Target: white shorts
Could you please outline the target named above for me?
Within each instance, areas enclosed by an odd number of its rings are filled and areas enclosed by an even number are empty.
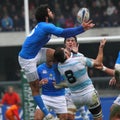
[[[77,107],[77,109],[82,106],[85,105],[87,106],[90,111],[91,109],[94,118],[96,118],[102,116],[102,112],[100,111],[102,111],[100,106],[101,106],[100,100],[97,92],[94,88],[94,87],[91,86],[91,89],[86,89],[84,93],[85,94],[82,94],[83,92],[76,91],[75,93],[75,91],[71,93],[71,97],[74,103]],[[97,111],[96,113],[96,109],[98,109]]]
[[[73,102],[71,96],[71,92],[69,88],[65,88],[65,96],[67,104],[67,108],[69,109],[73,109],[76,110],[76,107]]]
[[[75,109],[76,111],[76,107],[73,102],[70,95],[65,95],[67,104],[67,108],[70,109]]]
[[[57,114],[60,114],[67,113],[67,108],[65,96],[53,96],[41,95],[41,96],[46,107],[50,110],[50,109],[55,110],[53,111]],[[36,108],[37,109],[39,109],[38,105]]]
[[[120,93],[116,99],[115,99],[113,103],[119,105],[120,105]]]
[[[35,58],[29,59],[25,59],[19,56],[18,61],[19,59],[19,63],[27,78],[28,82],[31,82],[35,80],[39,79],[37,71],[37,64],[39,64],[45,62],[46,62],[46,52],[48,48],[41,48],[41,49],[38,53]]]

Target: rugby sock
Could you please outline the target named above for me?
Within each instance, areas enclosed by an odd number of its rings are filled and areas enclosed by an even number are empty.
[[[49,113],[49,112],[45,106],[41,97],[42,96],[37,95],[37,96],[32,97],[34,98],[34,100],[39,107],[45,115],[46,117]]]
[[[81,106],[79,110],[81,115],[81,116],[83,119],[84,120],[90,120],[89,117],[87,113],[87,111],[85,111],[85,107],[83,105],[82,108]]]

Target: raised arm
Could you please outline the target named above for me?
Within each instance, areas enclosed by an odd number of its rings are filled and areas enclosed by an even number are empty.
[[[94,67],[100,66],[102,64],[103,58],[103,51],[106,41],[106,39],[104,39],[100,41],[99,49],[98,54],[95,60],[94,61]]]

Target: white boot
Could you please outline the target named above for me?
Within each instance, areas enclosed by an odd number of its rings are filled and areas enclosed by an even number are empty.
[[[59,120],[59,118],[55,117],[51,114],[47,114],[49,115],[45,116],[44,120]]]

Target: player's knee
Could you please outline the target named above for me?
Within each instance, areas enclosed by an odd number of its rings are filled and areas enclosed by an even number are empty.
[[[67,120],[67,113],[63,113],[65,114],[57,114],[57,116],[59,119],[60,120]]]
[[[37,81],[33,81],[29,83],[33,94],[35,92],[38,93],[39,93],[39,80],[35,80]]]
[[[44,120],[38,117],[35,117],[34,120]]]
[[[75,114],[68,113],[67,116],[67,120],[74,120],[75,118]]]

